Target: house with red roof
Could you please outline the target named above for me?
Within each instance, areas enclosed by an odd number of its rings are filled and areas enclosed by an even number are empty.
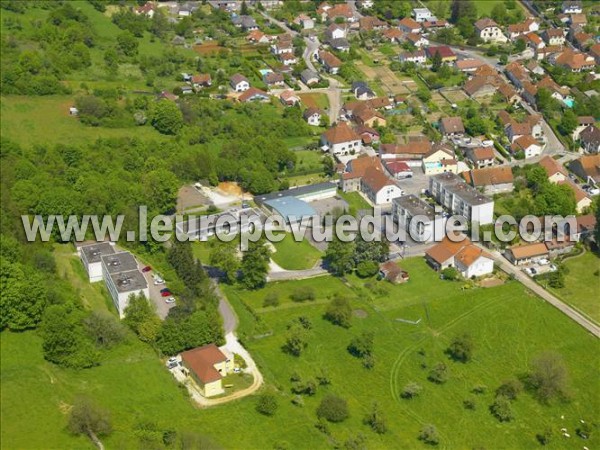
[[[197,385],[202,395],[206,397],[212,397],[225,393],[222,384],[222,379],[227,375],[233,372],[234,368],[234,361],[233,357],[226,354],[224,349],[220,349],[214,344],[207,344],[207,345],[186,351],[180,354],[184,371]]]

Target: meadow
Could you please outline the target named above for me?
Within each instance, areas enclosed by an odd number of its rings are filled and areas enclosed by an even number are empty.
[[[575,307],[598,323],[600,323],[600,303],[598,299],[598,292],[600,288],[600,258],[589,250],[582,255],[565,260],[564,265],[568,271],[565,277],[565,287],[557,289],[547,288],[553,293],[570,305]]]
[[[344,281],[326,276],[308,280],[270,283],[264,289],[249,292],[230,286],[223,287],[240,319],[239,331],[266,378],[265,390],[275,393],[280,407],[272,418],[257,414],[253,397],[205,410],[197,409],[169,375],[152,349],[133,338],[108,353],[99,367],[81,371],[64,370],[42,360],[41,340],[35,332],[2,333],[2,442],[9,448],[92,448],[87,440],[71,436],[66,430],[67,413],[76,395],[83,392],[111,411],[115,431],[102,439],[108,448],[129,448],[159,440],[163,430],[195,430],[227,448],[321,448],[362,435],[368,448],[427,448],[416,438],[423,424],[433,423],[441,435],[440,448],[530,448],[536,445],[535,434],[550,426],[556,433],[548,448],[580,448],[599,444],[598,433],[584,443],[573,431],[580,419],[597,420],[600,386],[595,372],[599,362],[598,341],[561,314],[514,282],[493,288],[462,290],[462,284],[443,281],[419,258],[401,262],[412,278],[406,285],[393,286],[387,283],[350,277]],[[528,372],[532,358],[548,349],[562,354],[570,372],[572,401],[542,405],[525,392],[513,404],[515,420],[500,424],[488,411],[498,385],[504,380]],[[317,430],[315,410],[322,397],[331,392],[347,399],[351,416],[342,423],[328,425],[330,437]],[[299,316],[305,316],[312,323],[307,348],[299,358],[282,352],[288,323]],[[353,308],[359,312],[348,329],[335,326],[322,318],[330,297],[339,292],[352,299]],[[304,398],[304,406],[293,406],[290,378],[296,372],[306,379],[325,372],[331,384],[318,387],[316,395]],[[443,352],[451,339],[462,331],[471,333],[476,346],[473,360],[465,364],[451,362]],[[363,331],[373,331],[375,368],[368,370],[346,350],[351,339]],[[385,435],[374,434],[362,421],[375,400],[386,417],[389,430]],[[426,381],[428,368],[440,360],[449,365],[450,380],[442,386]],[[420,397],[410,401],[399,398],[400,389],[411,380],[424,386]],[[317,299],[296,304],[288,297],[301,286],[315,288]],[[475,397],[476,409],[464,410],[462,401],[473,396],[470,391],[477,385],[487,385],[487,392]],[[84,291],[95,308],[105,308],[102,291],[94,288]],[[266,293],[277,291],[281,301],[278,307],[261,307]],[[571,430],[570,442],[558,435],[561,427]],[[79,284],[83,274],[65,270],[66,278],[79,277]],[[251,337],[258,328],[269,331],[260,338]],[[416,326],[398,320],[422,320]]]
[[[271,257],[274,262],[282,268],[288,270],[298,270],[309,269],[315,266],[323,254],[307,241],[303,240],[299,242],[295,241],[291,234],[286,234],[283,240],[279,242],[273,243],[275,250]]]

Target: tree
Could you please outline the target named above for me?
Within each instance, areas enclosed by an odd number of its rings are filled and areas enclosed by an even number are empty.
[[[469,20],[471,24],[474,23],[477,18],[477,7],[472,0],[453,0],[451,7],[451,13],[450,22],[457,23],[461,19],[465,19]]]
[[[514,44],[514,51],[517,53],[522,53],[526,48],[526,43],[525,39],[521,38],[517,38],[516,42]]]
[[[511,421],[514,417],[511,406],[510,400],[503,396],[497,396],[495,401],[490,407],[490,411],[492,415],[502,422],[506,422]]]
[[[536,103],[538,110],[542,112],[545,116],[551,116],[560,109],[560,105],[558,101],[552,95],[549,89],[545,88],[539,88],[536,93]]]
[[[545,352],[534,359],[532,363],[532,370],[529,376],[529,380],[539,399],[543,402],[547,402],[554,398],[564,398],[568,397],[569,385],[568,373],[567,368],[561,356],[554,352]]]
[[[337,276],[342,276],[351,271],[354,267],[354,253],[356,245],[354,242],[344,242],[336,238],[328,244],[324,258],[330,271]]]
[[[30,268],[17,262],[10,262],[4,258],[4,252],[0,262],[0,290],[2,294],[0,298],[1,328],[8,328],[15,331],[19,331],[36,327],[41,320],[47,301],[47,295],[44,285],[44,281],[41,275]]]
[[[43,340],[42,347],[45,359],[59,365],[77,369],[88,368],[98,364],[98,356],[97,352],[87,336],[81,324],[79,315],[72,304],[51,305],[45,310],[40,330]]]
[[[378,273],[379,269],[379,265],[373,261],[363,261],[358,264],[356,270],[357,275],[362,278],[368,278]]]
[[[552,440],[553,432],[552,428],[546,428],[545,430],[540,433],[536,434],[536,438],[540,444],[540,445],[544,446],[549,444]]]
[[[321,401],[317,409],[317,415],[319,418],[323,418],[330,422],[334,422],[335,423],[344,421],[349,415],[347,402],[342,398],[332,394],[328,394]]]
[[[387,426],[386,419],[381,410],[378,403],[374,402],[370,413],[366,415],[364,419],[364,423],[370,426],[373,431],[378,434],[385,434],[387,431]]]
[[[374,341],[374,333],[369,331],[363,331],[360,335],[353,338],[348,346],[348,350],[353,356],[361,358],[365,357],[372,354]]]
[[[478,116],[473,118],[466,121],[465,126],[466,131],[472,136],[476,136],[486,134],[488,130],[485,120]]]
[[[351,325],[352,309],[349,299],[340,294],[336,294],[331,301],[325,313],[324,317],[332,323],[348,329]]]
[[[288,329],[287,334],[286,341],[283,348],[286,352],[294,356],[298,357],[305,350],[308,345],[307,338],[307,330],[300,324],[296,322],[291,324]]]
[[[277,399],[274,394],[268,393],[262,393],[258,398],[256,406],[256,410],[263,415],[272,416],[274,415],[278,408],[278,404]]]
[[[427,379],[437,384],[443,384],[448,380],[449,376],[446,364],[442,362],[438,362],[432,369],[429,374]]]
[[[125,330],[121,324],[115,319],[115,317],[107,313],[99,311],[92,311],[88,317],[84,319],[84,324],[86,327],[88,332],[98,347],[111,348],[124,340],[126,336]]]
[[[130,32],[126,31],[117,36],[117,45],[120,52],[125,56],[130,57],[138,55],[138,42],[134,35]]]
[[[444,280],[454,281],[460,279],[461,277],[460,273],[456,268],[452,267],[447,267],[441,271],[441,275]]]
[[[420,440],[429,445],[437,445],[439,442],[439,434],[436,427],[431,424],[426,424],[421,430],[419,436],[419,440]]]
[[[151,122],[155,129],[162,134],[173,135],[177,134],[183,126],[183,115],[176,103],[166,100],[161,100],[155,104]]]
[[[523,387],[522,383],[517,379],[511,379],[504,382],[500,385],[496,391],[496,396],[502,396],[510,400],[515,400],[518,396],[521,391],[522,391]]]
[[[472,357],[473,349],[474,346],[472,338],[469,334],[465,333],[455,337],[451,343],[447,350],[448,354],[456,361],[459,361],[465,363],[469,361]]]
[[[97,446],[99,442],[98,436],[107,435],[111,433],[112,429],[110,418],[110,413],[106,410],[94,404],[88,397],[81,396],[76,398],[69,415],[69,430],[75,434],[86,434]]]
[[[129,298],[129,302],[124,312],[126,317],[122,321],[133,330],[143,342],[153,342],[155,341],[161,326],[160,320],[156,315],[152,307],[149,302],[143,294],[136,295],[132,294]]]
[[[500,25],[504,25],[506,24],[508,19],[508,15],[506,7],[503,3],[496,3],[491,12],[491,18]]]
[[[240,14],[243,15],[247,15],[249,14],[249,10],[245,0],[243,0],[241,5]]]
[[[568,108],[563,112],[560,123],[558,125],[558,129],[560,133],[564,136],[570,136],[575,129],[578,125],[578,120],[577,116],[572,109]]]
[[[271,255],[270,249],[261,240],[257,242],[250,242],[247,249],[244,253],[241,265],[241,274],[240,278],[242,285],[249,289],[256,289],[264,286],[269,269],[269,263]]]
[[[209,256],[209,263],[224,272],[226,282],[232,284],[237,278],[237,272],[240,266],[240,262],[237,256],[237,247],[228,243],[223,243],[219,242],[212,247]]]
[[[405,385],[401,392],[400,396],[405,399],[411,399],[420,395],[422,388],[418,383],[414,382],[409,382],[409,383]]]
[[[442,57],[439,51],[437,51],[433,54],[432,59],[431,70],[435,72],[439,71],[443,63],[442,58]]]

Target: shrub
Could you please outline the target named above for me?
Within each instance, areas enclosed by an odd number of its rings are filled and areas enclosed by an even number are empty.
[[[300,395],[300,394],[305,395],[312,396],[316,394],[317,390],[317,383],[313,380],[308,380],[305,382],[298,381],[293,383],[292,388],[292,393]]]
[[[341,422],[346,419],[349,415],[347,403],[343,398],[330,394],[323,398],[317,410],[317,415],[319,418],[323,418],[330,422]]]
[[[336,295],[332,300],[329,305],[325,314],[325,319],[329,320],[331,323],[347,328],[349,328],[351,324],[352,311],[351,306],[349,300],[345,297],[340,295]]]
[[[456,268],[452,267],[447,267],[449,268],[444,269],[441,271],[441,275],[444,280],[455,281],[459,279],[460,278],[460,274]]]
[[[471,398],[463,400],[463,404],[464,408],[470,410],[475,410],[476,408],[476,403],[474,399]]]
[[[401,397],[407,399],[411,399],[416,397],[420,395],[422,388],[418,383],[414,382],[409,382],[409,383],[405,385],[401,393]]]
[[[514,417],[511,407],[510,400],[503,396],[498,396],[495,401],[490,407],[490,411],[492,415],[502,422],[506,422],[511,421]]]
[[[551,440],[553,433],[551,428],[546,428],[543,432],[536,434],[536,438],[540,444],[544,446],[549,444]]]
[[[592,427],[589,423],[585,422],[584,422],[580,424],[580,426],[576,429],[576,433],[583,439],[588,439],[591,435],[592,431]]]
[[[568,398],[569,385],[567,368],[561,356],[555,353],[549,352],[541,355],[532,362],[533,369],[529,377],[529,381],[537,396],[540,401],[545,402],[557,397],[563,399]]]
[[[299,287],[291,294],[290,298],[296,302],[311,301],[315,300],[316,296],[315,289],[309,286]]]
[[[270,416],[274,415],[278,407],[277,398],[272,394],[268,393],[264,393],[258,397],[258,400],[256,406],[256,410],[260,413],[264,415]]]
[[[484,394],[487,390],[487,386],[482,384],[478,384],[473,387],[472,392],[476,394]]]
[[[465,363],[472,358],[473,348],[473,343],[472,339],[470,335],[465,333],[465,334],[455,337],[448,348],[447,353],[451,356],[453,360],[458,361]]]
[[[427,379],[437,384],[442,384],[447,381],[449,376],[446,364],[442,362],[438,362],[433,368],[430,372]]]
[[[378,434],[383,434],[387,432],[387,426],[385,417],[381,411],[377,402],[374,402],[370,413],[366,415],[363,422],[371,427],[372,430]]]
[[[303,407],[304,405],[304,400],[302,396],[300,395],[295,395],[292,400],[292,404],[293,404],[296,406]]]
[[[439,435],[436,427],[432,424],[428,424],[423,427],[419,435],[419,439],[425,443],[431,445],[437,445],[439,442]]]
[[[522,391],[523,387],[522,383],[516,379],[506,380],[502,385],[500,385],[496,391],[496,396],[503,396],[510,400],[515,400],[520,392]]]
[[[278,294],[275,292],[269,292],[265,297],[263,303],[263,307],[271,307],[269,306],[275,307],[279,305],[280,303]]]
[[[373,276],[378,273],[379,267],[377,263],[373,261],[363,261],[357,265],[356,271],[358,276],[362,278],[367,278]]]

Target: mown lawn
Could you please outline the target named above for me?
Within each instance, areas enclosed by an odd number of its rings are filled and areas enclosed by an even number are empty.
[[[299,270],[308,269],[314,267],[323,254],[306,240],[297,242],[291,234],[287,234],[281,242],[274,242],[275,251],[272,255],[273,261],[282,268],[288,270]]]
[[[327,95],[323,93],[317,93],[306,93],[298,94],[301,99],[303,104],[307,107],[315,107],[324,110],[328,109],[329,105],[329,101]]]
[[[338,191],[338,195],[342,198],[348,203],[351,215],[354,214],[361,210],[365,210],[372,211],[372,206],[357,192],[349,192],[345,193],[341,191]]]
[[[568,269],[568,273],[565,277],[565,287],[559,289],[547,288],[564,301],[578,309],[590,317],[597,322],[600,322],[600,303],[599,299],[600,285],[600,258],[595,254],[589,251],[582,255],[568,259],[564,262],[564,266]]]

